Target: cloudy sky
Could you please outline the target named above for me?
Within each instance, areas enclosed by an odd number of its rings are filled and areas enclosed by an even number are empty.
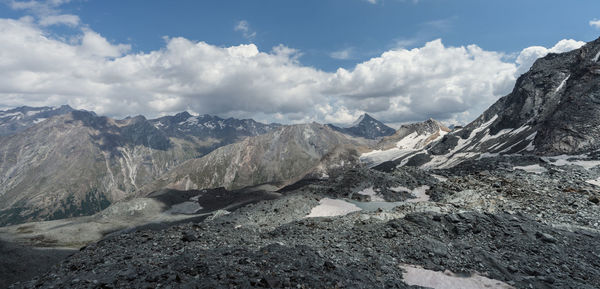
[[[214,114],[224,117],[251,117],[262,121],[292,123],[314,121],[347,124],[365,112],[387,123],[397,124],[434,118],[449,123],[464,123],[472,120],[498,98],[510,92],[518,76],[528,70],[534,60],[550,52],[562,52],[574,49],[600,36],[600,2],[596,0],[563,1],[547,0],[532,1],[430,0],[209,0],[205,1],[185,0],[174,1],[120,0],[0,0],[0,108],[67,104],[113,117],[142,114],[152,118],[185,110],[199,114]]]

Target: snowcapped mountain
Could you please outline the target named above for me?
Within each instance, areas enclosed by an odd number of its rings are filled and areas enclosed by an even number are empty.
[[[257,122],[251,119],[241,119],[230,118],[224,119],[217,116],[206,115],[194,116],[185,111],[174,116],[167,116],[151,120],[150,121],[154,126],[172,137],[185,138],[187,139],[197,137],[216,142],[214,147],[217,147],[235,142],[245,137],[261,135],[281,126],[280,124],[265,124]]]
[[[519,77],[512,92],[500,99],[473,122],[444,136],[441,140],[420,151],[416,151],[394,160],[394,164],[409,164],[438,168],[451,167],[467,159],[492,156],[500,154],[529,154],[547,156],[566,154],[571,155],[578,155],[596,152],[600,149],[600,76],[600,38],[570,52],[559,54],[550,54],[536,61],[528,72]]]
[[[3,111],[0,111],[0,136],[9,135],[22,131],[51,117],[68,113],[74,110],[71,107],[67,105],[56,107],[31,107],[25,106]]]
[[[402,125],[393,135],[384,137],[376,146],[374,151],[362,154],[360,160],[370,166],[374,166],[386,161],[393,160],[420,150],[431,143],[439,140],[451,130],[436,120],[430,119],[424,122]]]
[[[369,115],[365,113],[356,120],[350,127],[344,128],[340,127],[330,124],[328,126],[335,130],[352,136],[361,137],[369,139],[375,139],[381,137],[393,135],[396,131],[394,129],[387,126],[383,123],[375,119]]]

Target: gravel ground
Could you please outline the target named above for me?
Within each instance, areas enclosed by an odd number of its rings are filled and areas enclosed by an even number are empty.
[[[536,158],[522,157],[501,157],[468,162],[453,169],[427,172],[412,168],[400,168],[387,173],[359,168],[329,180],[307,180],[282,190],[278,198],[251,203],[232,212],[220,210],[212,217],[198,223],[179,224],[165,229],[136,231],[112,236],[86,247],[45,274],[26,282],[14,284],[13,288],[323,288],[412,288],[403,281],[405,266],[417,266],[438,272],[449,271],[461,276],[479,275],[506,283],[517,288],[598,288],[600,277],[599,188],[585,181],[600,176],[599,168],[585,169],[574,166],[554,166]],[[368,188],[396,206],[390,209],[364,210],[337,217],[305,218],[322,198],[345,200],[366,207],[376,205],[369,196],[356,193]],[[401,202],[413,198],[409,193],[392,189],[397,186],[412,189],[428,185],[429,202]],[[518,166],[529,166],[535,164],[547,170],[540,173],[512,169]]]

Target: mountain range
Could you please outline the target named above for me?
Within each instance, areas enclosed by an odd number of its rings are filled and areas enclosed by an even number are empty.
[[[57,108],[37,108],[23,107],[3,112],[0,127],[12,128],[0,139],[0,154],[2,158],[0,165],[0,225],[24,221],[53,219],[92,214],[105,208],[112,203],[132,196],[143,186],[152,182],[164,173],[188,160],[202,156],[221,146],[239,141],[246,137],[260,135],[281,126],[277,124],[268,125],[249,120],[224,119],[207,116],[195,117],[186,113],[150,120],[140,116],[117,120],[97,115],[93,112],[74,110],[67,106]]]
[[[140,116],[117,120],[64,106],[39,108],[23,107],[0,112],[0,154],[3,160],[0,164],[0,224],[61,218],[95,213],[120,200],[143,195],[165,188],[186,190],[218,187],[235,188],[265,184],[285,185],[309,176],[327,176],[333,167],[344,167],[361,162],[372,167],[388,168],[406,165],[433,168],[451,167],[473,158],[522,153],[540,155],[581,154],[600,150],[600,134],[596,128],[600,123],[598,84],[600,47],[597,39],[577,50],[561,54],[551,54],[535,62],[531,69],[520,77],[511,93],[500,99],[480,116],[466,126],[452,130],[432,119],[421,123],[405,124],[396,131],[365,113],[350,127],[312,124],[298,125],[263,124],[250,119],[241,120],[207,115],[194,116],[186,112],[150,120]]]
[[[151,120],[142,116],[114,119],[71,108],[21,108],[0,112],[0,226],[0,238],[11,246],[0,245],[0,252],[9,252],[18,246],[74,248],[78,250],[63,263],[64,253],[47,263],[49,272],[34,278],[10,279],[17,288],[79,288],[83,287],[152,288],[168,284],[177,287],[236,288],[240,287],[287,288],[411,288],[415,286],[439,288],[451,283],[456,288],[596,288],[600,281],[600,169],[600,38],[568,53],[550,54],[536,61],[529,71],[519,77],[512,92],[498,100],[471,123],[451,129],[434,119],[403,125],[395,130],[365,114],[348,128],[315,123],[294,125],[264,124],[250,120],[224,119],[211,115],[194,116],[186,112]],[[30,264],[44,254],[22,249],[0,260],[0,279],[14,276],[13,263]]]

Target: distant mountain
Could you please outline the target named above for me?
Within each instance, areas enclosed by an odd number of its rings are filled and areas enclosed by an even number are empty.
[[[398,164],[406,163],[428,167],[451,167],[467,159],[482,156],[492,156],[498,154],[529,154],[546,156],[566,154],[571,155],[587,154],[600,151],[600,80],[600,38],[585,45],[579,49],[560,54],[550,54],[536,61],[528,72],[519,77],[513,90],[510,94],[500,99],[475,120],[463,128],[455,130],[425,150],[408,155],[394,161]]]
[[[393,135],[396,131],[394,129],[387,126],[383,123],[375,119],[369,115],[365,113],[351,126],[346,128],[339,127],[328,123],[328,126],[335,130],[352,136],[361,137],[369,139],[374,139],[382,137],[387,136]]]
[[[222,147],[201,158],[188,161],[164,175],[156,182],[144,189],[145,193],[165,188],[187,190],[191,189],[223,187],[233,189],[262,184],[284,185],[298,180],[308,174],[326,175],[330,170],[358,163],[358,151],[364,143],[333,130],[327,126],[314,123],[308,124],[285,126],[263,135],[247,138],[240,142]]]
[[[64,105],[59,107],[32,107],[24,106],[13,109],[2,111],[0,111],[0,136],[15,134],[43,121],[54,116],[62,115],[70,112],[74,110],[68,105]]]
[[[61,114],[56,110],[35,113],[40,116],[47,116],[52,111],[56,116],[31,124],[30,128],[0,138],[0,225],[35,220],[44,220],[92,214],[105,208],[112,203],[135,195],[142,186],[152,182],[158,177],[185,161],[202,156],[220,146],[241,140],[249,135],[254,135],[268,131],[272,127],[249,120],[222,119],[207,116],[195,118],[184,113],[174,117],[168,117],[150,121],[142,116],[131,117],[121,120],[98,116],[92,112],[74,110]],[[3,112],[5,118],[11,113],[15,120],[33,120],[33,112],[27,118],[27,110]],[[185,120],[177,122],[178,117]]]
[[[279,124],[265,124],[249,119],[241,119],[229,118],[225,119],[215,116],[208,115],[194,116],[185,111],[174,116],[167,116],[151,120],[150,121],[156,128],[164,132],[167,136],[189,140],[199,140],[205,144],[201,152],[205,154],[219,147],[239,141],[246,137],[253,136],[257,136],[271,131],[282,126]]]

